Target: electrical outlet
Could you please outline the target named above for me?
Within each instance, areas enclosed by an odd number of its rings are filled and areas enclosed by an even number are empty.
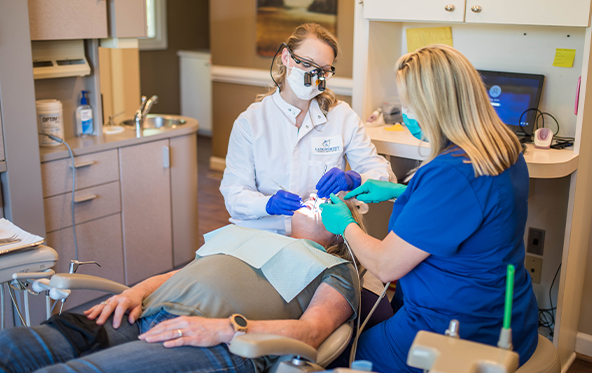
[[[530,273],[533,283],[540,283],[541,278],[542,264],[542,258],[535,257],[530,255],[526,255],[525,262],[525,266],[526,270]]]
[[[545,230],[530,227],[528,235],[526,252],[540,256],[544,256],[543,255],[545,236]]]

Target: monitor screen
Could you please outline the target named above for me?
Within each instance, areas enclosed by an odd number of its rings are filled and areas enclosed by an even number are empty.
[[[478,70],[486,87],[489,97],[491,103],[501,120],[518,135],[532,135],[536,117],[536,111],[530,111],[522,115],[527,110],[533,108],[538,109],[544,79],[544,75],[488,71]]]

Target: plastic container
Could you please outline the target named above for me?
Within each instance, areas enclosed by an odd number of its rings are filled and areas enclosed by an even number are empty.
[[[352,370],[363,371],[371,372],[373,367],[373,365],[371,361],[363,360],[357,360],[353,362],[352,361],[351,368]]]
[[[36,103],[37,121],[39,133],[43,133],[53,135],[64,139],[63,112],[61,101],[54,99],[46,99],[44,100],[37,100]],[[55,146],[60,145],[60,143],[51,139],[47,136],[39,135],[39,142],[40,146]]]
[[[94,135],[93,115],[92,106],[88,105],[88,101],[85,95],[89,92],[87,91],[82,91],[82,96],[80,104],[76,110],[76,122],[77,136],[82,137],[90,136]]]

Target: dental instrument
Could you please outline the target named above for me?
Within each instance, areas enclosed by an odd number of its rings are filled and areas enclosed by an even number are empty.
[[[279,188],[286,192],[292,193],[280,184],[275,181],[276,180],[271,179]]]

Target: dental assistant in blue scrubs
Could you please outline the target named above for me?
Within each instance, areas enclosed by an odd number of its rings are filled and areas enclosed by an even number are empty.
[[[353,220],[345,204],[333,195],[333,204],[323,204],[322,220],[328,230],[336,234],[343,234],[362,265],[384,282],[397,281],[404,294],[403,305],[392,318],[363,333],[360,339],[356,359],[372,360],[374,372],[420,372],[406,365],[408,351],[418,331],[425,330],[443,334],[452,319],[460,320],[460,338],[496,346],[502,325],[507,265],[512,264],[516,267],[512,316],[513,345],[522,365],[530,358],[537,346],[538,311],[530,277],[524,267],[525,249],[523,239],[526,221],[529,178],[520,143],[514,134],[497,117],[478,73],[466,58],[452,47],[433,44],[403,56],[396,64],[398,90],[406,107],[404,120],[414,136],[429,141],[431,149],[429,156],[414,173],[407,186],[382,181],[368,181],[344,197],[370,202],[378,202],[397,197],[389,223],[389,234],[382,242],[365,234]]]

